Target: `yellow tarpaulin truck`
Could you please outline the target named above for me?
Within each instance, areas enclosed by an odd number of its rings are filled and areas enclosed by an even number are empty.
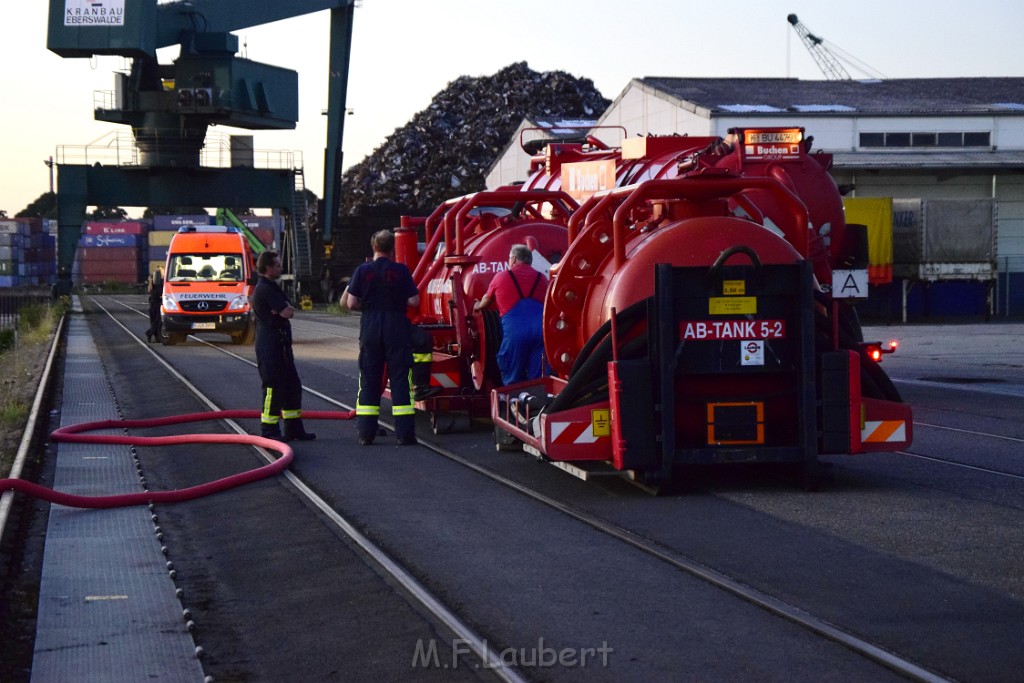
[[[847,224],[867,225],[869,258],[868,279],[869,284],[877,285],[891,283],[893,275],[893,200],[888,196],[878,198],[844,198],[843,201]]]

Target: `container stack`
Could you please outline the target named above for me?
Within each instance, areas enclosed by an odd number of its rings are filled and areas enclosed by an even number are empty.
[[[211,223],[211,217],[204,214],[196,215],[157,215],[153,217],[153,228],[149,235],[148,249],[145,266],[147,275],[164,266],[169,244],[174,234],[182,227],[192,225],[207,225]]]
[[[138,283],[146,279],[142,274],[142,257],[147,248],[148,223],[140,221],[107,222],[90,221],[85,224],[83,234],[79,241],[76,256],[78,283],[85,285],[95,285],[108,282],[125,283]]]
[[[51,282],[56,271],[56,236],[44,229],[44,221],[39,218],[0,219],[0,287],[7,288],[23,286],[28,287],[47,285]]]
[[[280,216],[267,216],[246,215],[237,217],[263,244],[268,249],[279,250],[280,246],[280,236],[283,226],[283,218]]]

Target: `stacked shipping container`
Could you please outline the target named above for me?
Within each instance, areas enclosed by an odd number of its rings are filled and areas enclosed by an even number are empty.
[[[49,285],[55,273],[56,235],[48,232],[49,223],[39,218],[0,219],[0,287],[8,287]]]
[[[79,285],[94,285],[106,282],[141,283],[158,267],[163,267],[170,240],[180,227],[191,225],[207,225],[214,222],[213,216],[199,215],[160,215],[153,218],[152,228],[148,221],[86,221],[78,244],[72,270],[72,281]],[[0,287],[49,286],[55,281],[56,269],[57,221],[35,218],[0,219]],[[241,220],[267,248],[279,248],[283,219],[278,216],[239,216]]]
[[[147,245],[148,224],[140,221],[101,222],[97,221],[87,221],[76,251],[77,279],[73,268],[73,280],[80,284],[87,285],[101,284],[105,282],[138,283],[144,279],[141,273],[141,257]]]
[[[149,235],[149,244],[147,256],[147,276],[165,264],[167,251],[172,237],[181,227],[192,225],[207,225],[211,223],[211,217],[204,214],[196,215],[158,215],[153,217],[153,229]]]

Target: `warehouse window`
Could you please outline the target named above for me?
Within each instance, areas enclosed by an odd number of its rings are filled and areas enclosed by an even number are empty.
[[[937,142],[939,147],[963,147],[963,133],[950,133],[939,133]]]
[[[973,147],[990,147],[990,132],[913,132],[863,132],[859,134],[860,148],[928,148],[933,147],[950,148]]]
[[[860,147],[885,147],[885,133],[860,133]]]
[[[964,147],[990,147],[990,134],[987,132],[968,132],[964,134]]]
[[[887,133],[885,147],[910,147],[911,136],[910,133]]]

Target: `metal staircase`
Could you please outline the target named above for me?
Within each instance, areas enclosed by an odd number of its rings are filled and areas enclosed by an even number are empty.
[[[302,168],[294,169],[294,190],[292,204],[291,221],[294,249],[292,265],[295,279],[300,282],[309,282],[312,277],[312,258],[310,232],[308,221],[308,208],[305,191],[304,174]]]

